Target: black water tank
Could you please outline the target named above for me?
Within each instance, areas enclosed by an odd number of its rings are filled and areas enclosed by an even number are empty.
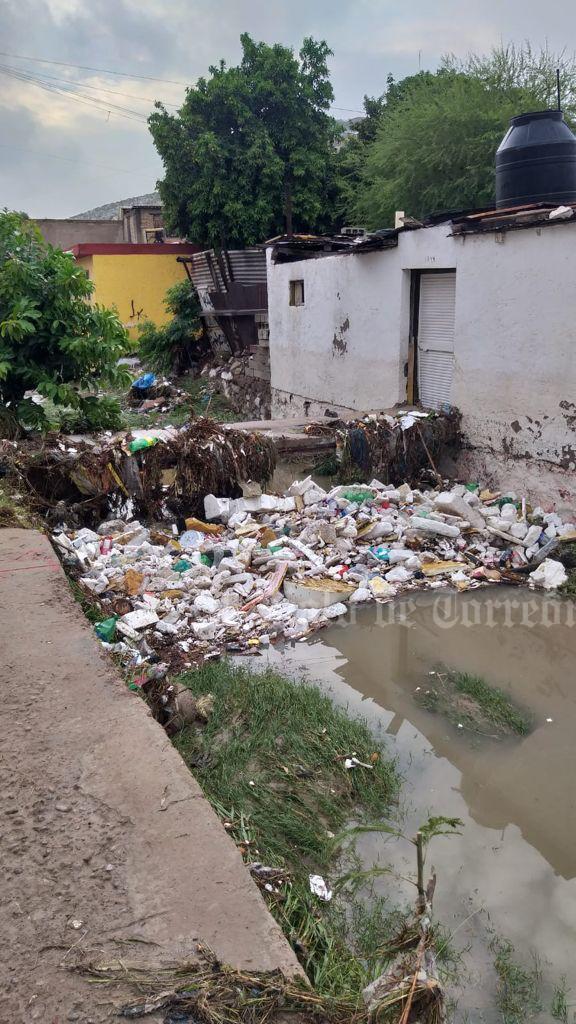
[[[511,118],[510,127],[496,152],[496,208],[544,202],[556,205],[576,202],[576,138],[564,120],[561,110],[546,110],[521,115]]]

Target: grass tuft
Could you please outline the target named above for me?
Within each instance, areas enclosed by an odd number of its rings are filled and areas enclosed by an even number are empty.
[[[492,944],[495,955],[494,965],[499,978],[497,1000],[501,1015],[502,1024],[523,1024],[542,1009],[540,994],[541,978],[539,963],[535,958],[530,969],[521,965],[513,958],[514,948],[508,940],[498,939]]]
[[[568,1024],[569,1020],[569,1009],[568,998],[569,990],[567,986],[566,978],[562,977],[554,990],[551,1005],[551,1014],[554,1019],[559,1021],[563,1024]]]
[[[490,735],[494,738],[509,735],[528,735],[534,727],[533,718],[529,712],[517,706],[505,692],[489,684],[480,676],[445,669],[436,671],[434,686],[425,691],[421,691],[417,696],[418,702],[429,710],[443,714],[451,722],[478,734]]]

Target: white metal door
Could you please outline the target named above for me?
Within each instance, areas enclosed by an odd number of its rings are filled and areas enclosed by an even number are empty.
[[[454,361],[455,295],[456,283],[456,271],[437,273],[421,273],[420,280],[418,319],[417,371],[419,400],[424,407],[439,409],[445,403],[451,403],[451,396]]]

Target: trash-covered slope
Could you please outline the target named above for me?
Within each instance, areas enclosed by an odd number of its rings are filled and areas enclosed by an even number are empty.
[[[576,535],[573,523],[563,523],[558,515],[529,507],[525,500],[455,484],[450,490],[415,490],[404,484],[398,488],[374,480],[370,485],[343,485],[326,492],[309,478],[294,482],[284,496],[262,494],[255,484],[252,496],[235,499],[207,496],[204,503],[206,521],[189,517],[180,531],[176,525],[145,526],[136,520],[107,519],[96,531],[60,529],[53,538],[68,565],[75,567],[82,590],[100,603],[103,621],[96,628],[101,639],[128,664],[162,675],[158,663],[177,668],[229,651],[249,651],[283,638],[298,639],[345,614],[351,604],[389,600],[406,590],[452,586],[462,590],[502,580],[556,589],[567,577],[561,562],[549,556]]]

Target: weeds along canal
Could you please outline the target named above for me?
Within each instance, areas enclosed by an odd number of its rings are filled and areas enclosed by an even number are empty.
[[[261,659],[293,676],[318,683],[335,701],[367,719],[390,756],[395,756],[403,781],[400,820],[409,835],[432,814],[459,817],[465,823],[461,835],[435,839],[430,857],[438,873],[434,915],[453,936],[453,944],[464,951],[463,968],[456,990],[456,1020],[501,1021],[496,999],[495,944],[510,941],[516,958],[541,978],[541,1011],[533,1019],[550,1020],[550,1006],[561,977],[576,991],[575,943],[576,939],[576,685],[573,678],[576,653],[576,605],[568,600],[505,586],[457,594],[446,591],[408,595],[405,600],[355,610],[314,640],[272,649]],[[435,704],[424,698],[438,688],[438,674],[447,671],[477,676],[499,690],[531,722],[526,735],[500,731],[488,721],[476,721],[469,702]],[[413,875],[413,854],[407,843],[371,833],[360,838],[357,849],[365,866],[390,864],[401,877]],[[379,877],[373,887],[403,905],[413,900],[413,888],[394,875]]]

